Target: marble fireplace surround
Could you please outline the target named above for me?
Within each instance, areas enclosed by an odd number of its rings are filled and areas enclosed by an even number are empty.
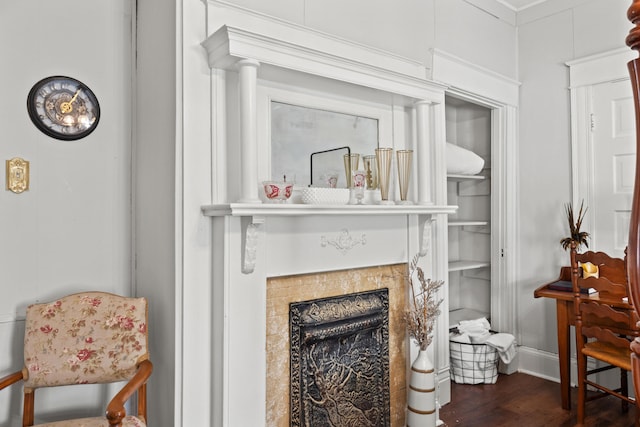
[[[437,280],[445,279],[447,274],[446,226],[448,217],[457,207],[438,204],[446,195],[444,186],[435,185],[438,176],[444,177],[444,87],[427,80],[428,70],[414,62],[291,24],[208,1],[208,27],[213,32],[203,43],[211,73],[212,125],[212,200],[201,211],[212,220],[212,289],[213,321],[212,402],[213,412],[220,415],[222,426],[281,426],[271,421],[267,400],[273,390],[268,381],[271,359],[268,342],[268,283],[284,276],[319,275],[409,263],[415,254],[421,254],[420,264],[427,276]],[[415,150],[410,195],[413,205],[340,205],[260,204],[257,184],[269,176],[268,164],[257,159],[269,157],[268,118],[260,114],[260,89],[275,84],[280,86],[291,81],[290,92],[326,89],[329,101],[339,92],[357,97],[365,93],[365,99],[354,99],[354,103],[375,101],[391,111],[393,133],[391,139],[380,141],[380,146]],[[442,400],[449,401],[448,345],[436,345],[433,349]],[[443,314],[434,342],[448,343],[447,320]],[[416,350],[411,345],[406,353],[405,367],[415,355]]]
[[[401,319],[405,304],[405,291],[404,276],[406,264],[384,266],[273,278],[269,278],[267,284],[267,385],[267,426],[289,427],[290,415],[290,396],[291,384],[288,380],[291,360],[290,353],[291,347],[290,334],[285,333],[289,327],[289,304],[304,301],[314,301],[337,296],[360,294],[364,292],[388,289],[388,351],[389,363],[388,390],[390,402],[390,417],[391,425],[404,425],[404,415],[406,400],[406,354],[408,349],[405,332]]]

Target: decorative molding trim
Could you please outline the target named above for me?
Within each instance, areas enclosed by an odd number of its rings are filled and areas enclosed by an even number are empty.
[[[605,82],[615,82],[630,79],[627,63],[635,58],[636,53],[625,47],[567,62],[570,74],[571,136],[571,146],[572,202],[575,206],[583,199],[586,206],[594,206],[595,194],[594,146],[592,122],[594,87]],[[595,211],[589,208],[585,215],[586,223],[594,224],[595,218]],[[597,233],[593,232],[591,237],[593,244],[597,243]]]
[[[336,239],[328,239],[324,236],[321,236],[321,241],[320,243],[323,248],[329,245],[334,247],[344,255],[356,246],[360,244],[364,245],[367,243],[366,239],[366,235],[363,233],[359,239],[352,237],[347,229],[343,229]]]
[[[442,102],[444,88],[439,84],[428,80],[428,72],[426,67],[420,63],[391,53],[342,39],[304,27],[264,18],[255,28],[250,29],[224,25],[219,28],[202,43],[207,52],[209,66],[213,69],[232,69],[234,64],[241,59],[253,59],[264,64],[372,88],[417,99],[424,99]]]
[[[577,59],[566,63],[569,68],[570,84],[570,90],[582,86],[588,86],[600,83],[624,79],[629,79],[629,75],[627,63],[636,57],[636,53],[626,47],[610,51]]]
[[[490,70],[477,65],[438,49],[432,49],[432,80],[446,85],[462,93],[468,94],[477,99],[484,98],[487,105],[495,106],[496,102],[517,107],[519,103],[519,92],[520,82]]]
[[[492,246],[502,249],[492,254],[491,309],[492,326],[503,332],[517,334],[516,297],[516,267],[517,257],[508,250],[517,246],[515,223],[517,208],[517,151],[518,130],[517,121],[520,83],[514,80],[461,59],[440,50],[433,49],[433,79],[449,84],[448,94],[478,105],[492,109],[492,155],[494,155],[492,189],[493,207],[492,214]],[[446,171],[442,170],[438,174],[441,178],[436,188],[436,202],[446,199]],[[436,146],[435,158],[440,160],[438,164],[445,164],[444,143],[445,139],[443,134],[438,140],[443,142]],[[442,245],[440,233],[434,241],[436,245]],[[442,252],[443,248],[439,246],[434,250]],[[442,335],[441,340],[446,341],[447,337]]]

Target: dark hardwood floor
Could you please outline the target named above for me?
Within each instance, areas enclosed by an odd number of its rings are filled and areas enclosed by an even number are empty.
[[[572,388],[572,412],[561,409],[559,384],[536,377],[520,373],[510,375],[500,375],[496,384],[464,385],[452,383],[452,402],[440,408],[440,419],[449,427],[461,426],[480,427],[488,426],[529,427],[557,427],[574,426],[576,421],[574,409],[577,396]],[[610,396],[587,403],[586,412],[585,427],[630,427],[634,425],[635,407],[631,407],[626,414],[621,411],[620,399]]]

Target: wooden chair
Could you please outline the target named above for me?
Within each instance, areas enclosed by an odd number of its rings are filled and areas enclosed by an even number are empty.
[[[22,381],[24,390],[23,426],[34,426],[34,391],[39,388],[78,384],[97,384],[126,381],[123,387],[108,404],[105,416],[52,422],[38,425],[47,427],[96,426],[146,426],[146,383],[152,372],[152,364],[149,360],[147,337],[147,302],[145,298],[129,298],[102,292],[85,292],[67,296],[53,302],[36,304],[28,306],[26,316],[24,346],[24,367],[19,371],[0,379],[0,389]],[[127,415],[124,406],[127,400],[137,392],[138,399],[137,416]]]
[[[576,348],[578,371],[577,425],[582,425],[584,421],[586,402],[609,394],[622,399],[622,410],[628,410],[628,403],[635,404],[635,400],[629,397],[627,373],[631,371],[631,355],[630,344],[633,339],[640,334],[637,326],[638,316],[623,299],[629,296],[624,259],[613,258],[602,252],[593,252],[577,253],[574,245],[571,249],[572,282],[576,320]],[[620,388],[612,389],[598,383],[592,375],[616,368],[620,369]],[[599,277],[583,277],[581,264],[590,262],[598,266]],[[595,288],[599,295],[586,298],[581,289]],[[587,397],[587,386],[591,386],[602,392]],[[588,357],[598,361],[595,368],[588,370]]]

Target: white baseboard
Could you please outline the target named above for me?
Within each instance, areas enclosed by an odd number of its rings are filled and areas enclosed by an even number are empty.
[[[523,346],[518,347],[518,372],[524,373],[556,382],[560,383],[559,364],[558,354]],[[575,358],[571,358],[571,370],[572,386],[577,371]]]

